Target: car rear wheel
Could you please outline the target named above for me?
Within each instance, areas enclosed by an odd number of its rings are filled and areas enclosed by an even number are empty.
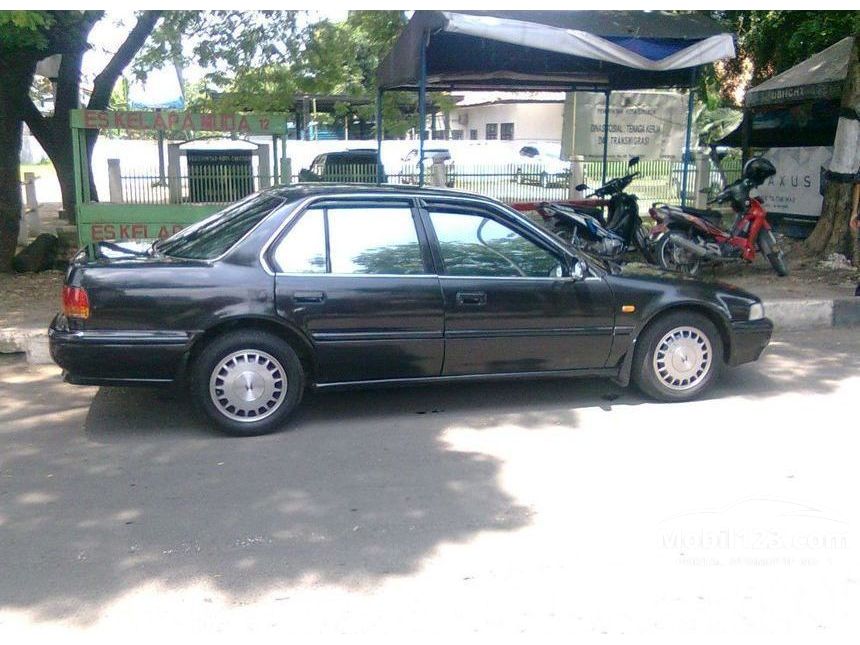
[[[239,436],[250,436],[269,433],[279,429],[300,402],[305,382],[303,370],[297,355],[287,343],[273,335],[262,331],[231,332],[217,337],[202,350],[192,365],[192,392],[196,402],[210,420],[226,433]]]
[[[693,312],[678,311],[659,318],[650,324],[637,341],[633,365],[633,380],[646,395],[661,401],[686,401],[694,398],[706,390],[717,380],[723,364],[723,344],[719,331],[707,317]]]

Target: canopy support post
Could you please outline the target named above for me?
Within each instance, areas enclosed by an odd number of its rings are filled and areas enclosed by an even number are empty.
[[[383,116],[382,112],[383,104],[383,95],[384,91],[381,87],[377,89],[376,106],[376,127],[377,149],[376,180],[376,185],[381,185],[383,181],[382,146],[383,136]]]
[[[682,207],[686,206],[688,197],[687,185],[688,175],[688,169],[691,153],[690,149],[691,143],[691,135],[694,105],[695,89],[698,68],[694,67],[691,71],[691,78],[690,89],[688,95],[688,109],[683,164],[682,168],[681,197],[681,203]]]
[[[605,90],[604,123],[604,140],[602,164],[602,184],[605,184],[607,180],[607,164],[608,152],[609,130],[609,116],[610,98],[611,90]]]
[[[419,157],[418,161],[419,165],[419,187],[424,187],[424,135],[426,124],[426,106],[427,72],[426,56],[427,42],[428,41],[426,32],[422,37],[420,53],[419,90],[418,102],[419,112]]]

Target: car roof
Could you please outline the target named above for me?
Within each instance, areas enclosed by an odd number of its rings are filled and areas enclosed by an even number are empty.
[[[310,197],[322,196],[367,195],[385,195],[405,197],[453,197],[477,199],[493,204],[501,204],[495,200],[487,197],[458,190],[432,187],[418,187],[405,185],[387,184],[378,185],[372,184],[347,184],[308,182],[270,188],[266,191],[284,198],[288,201],[295,201]]]

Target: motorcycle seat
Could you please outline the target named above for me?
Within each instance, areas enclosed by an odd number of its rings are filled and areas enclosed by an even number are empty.
[[[589,215],[599,218],[602,218],[603,212],[602,208],[596,207],[579,206],[575,206],[574,209],[578,212]]]
[[[722,223],[722,214],[718,211],[711,209],[702,209],[686,206],[680,209],[689,214],[696,216],[709,221],[714,224],[719,225]]]

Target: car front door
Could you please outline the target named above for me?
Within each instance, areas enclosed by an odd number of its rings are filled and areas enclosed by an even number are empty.
[[[429,247],[412,200],[387,200],[375,201],[343,199],[312,206],[294,218],[269,253],[269,261],[275,272],[275,297],[278,314],[300,328],[313,342],[317,361],[317,382],[326,383],[439,376],[443,357],[443,308],[438,276],[433,271]]]
[[[540,372],[604,367],[611,347],[614,317],[611,293],[603,278],[593,277],[577,280],[569,278],[564,254],[528,227],[489,207],[478,207],[441,200],[426,202],[425,218],[440,275],[445,311],[445,355],[443,375]]]

